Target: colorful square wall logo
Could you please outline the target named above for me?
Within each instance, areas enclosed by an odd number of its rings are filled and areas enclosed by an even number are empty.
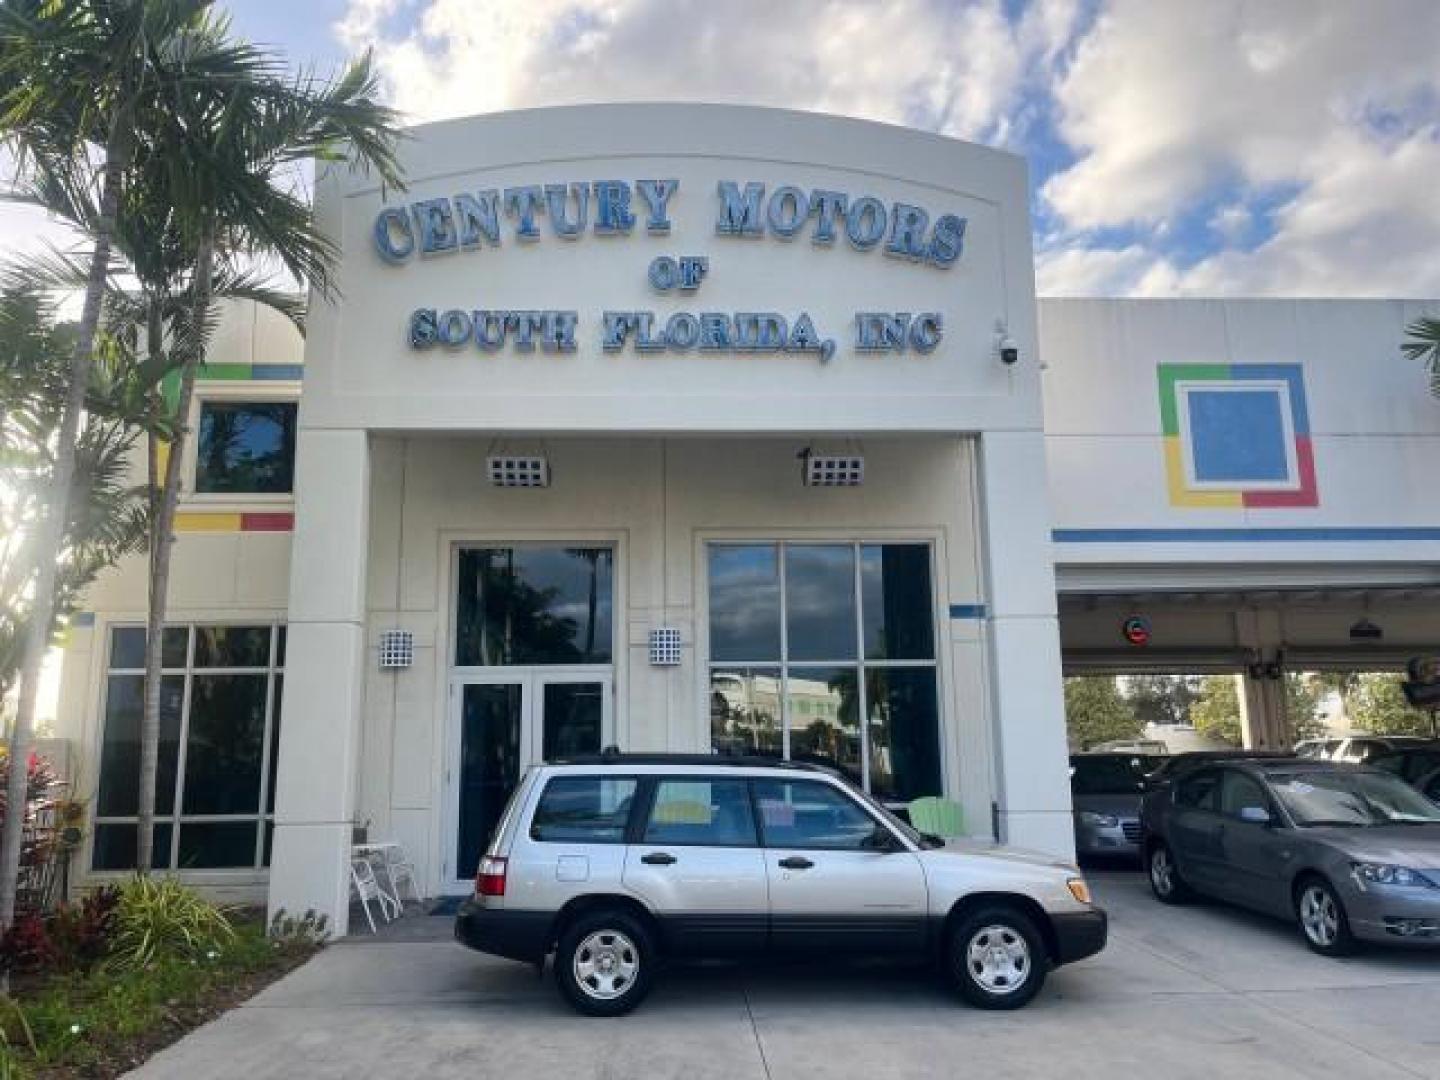
[[[1312,507],[1319,504],[1301,364],[1161,364],[1158,368],[1160,406],[1170,504],[1183,507],[1252,508]]]

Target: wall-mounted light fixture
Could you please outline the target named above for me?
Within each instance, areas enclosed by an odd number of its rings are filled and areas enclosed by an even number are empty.
[[[1382,627],[1371,621],[1367,616],[1363,616],[1350,626],[1348,633],[1349,639],[1357,641],[1374,641],[1383,639],[1384,633]]]
[[[545,488],[550,485],[551,473],[547,458],[542,455],[519,456],[515,455],[492,455],[487,458],[487,470],[489,481],[494,486],[508,488]]]
[[[1013,366],[1019,361],[1019,344],[1009,335],[1007,323],[1004,319],[997,319],[995,325],[994,351],[997,358],[1006,366]]]

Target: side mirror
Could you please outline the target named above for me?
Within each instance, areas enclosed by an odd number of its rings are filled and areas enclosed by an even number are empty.
[[[1244,806],[1239,809],[1239,819],[1248,823],[1264,825],[1271,825],[1272,817],[1268,810],[1259,806]]]
[[[877,825],[871,833],[863,839],[861,846],[866,850],[885,852],[896,850],[898,846],[893,835],[885,827]]]

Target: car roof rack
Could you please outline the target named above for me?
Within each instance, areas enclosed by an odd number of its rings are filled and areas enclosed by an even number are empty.
[[[572,756],[551,761],[548,765],[616,766],[667,765],[671,766],[768,768],[808,772],[827,772],[821,765],[752,755],[712,754],[694,753],[622,752],[612,747],[598,754]]]

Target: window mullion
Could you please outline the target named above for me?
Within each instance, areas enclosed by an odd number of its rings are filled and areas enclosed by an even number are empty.
[[[261,757],[257,814],[262,820],[266,811],[269,785],[269,766],[271,755],[274,751],[271,745],[276,686],[275,671],[278,632],[272,624],[270,639],[270,652],[265,695],[265,716],[262,732],[262,753]],[[253,867],[263,867],[263,858],[265,831],[263,820],[256,830]]]
[[[196,634],[194,626],[188,626],[187,634],[186,668],[183,685],[174,788],[174,801],[172,816],[171,848],[167,868],[178,869],[178,851],[181,827],[180,817],[183,805],[184,786],[191,704],[193,695],[194,655]]]
[[[776,543],[780,597],[780,668],[779,703],[782,734],[782,759],[790,760],[790,723],[788,694],[788,611],[786,561],[786,543]]]
[[[866,792],[870,791],[870,763],[868,706],[865,673],[864,613],[863,606],[861,560],[861,545],[857,542],[852,545],[852,558],[854,578],[855,606],[857,711],[857,721],[860,729],[861,785]]]

